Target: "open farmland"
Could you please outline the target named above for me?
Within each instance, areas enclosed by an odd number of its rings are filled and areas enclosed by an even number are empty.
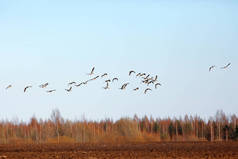
[[[186,159],[190,158],[197,159],[208,159],[206,158],[222,159],[226,158],[233,159],[238,159],[238,142],[149,142],[147,143],[138,143],[116,144],[26,144],[10,145],[12,144],[4,145],[0,145],[0,154],[1,158],[14,159],[54,159],[52,158],[64,159],[123,159],[127,158],[150,159],[154,158],[159,159],[171,159],[175,158]]]

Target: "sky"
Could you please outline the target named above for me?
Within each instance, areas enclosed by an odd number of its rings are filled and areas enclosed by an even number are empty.
[[[48,119],[53,109],[59,109],[63,117],[71,120],[85,118],[91,120],[98,120],[110,118],[115,120],[121,117],[133,117],[135,113],[140,117],[146,116],[161,117],[177,117],[187,115],[198,115],[205,119],[215,115],[216,111],[222,109],[225,113],[238,115],[238,44],[238,2],[234,0],[229,1],[209,0],[192,1],[142,0],[99,1],[95,0],[81,1],[72,0],[66,1],[46,0],[36,1],[24,0],[20,1],[14,0],[2,0],[0,6],[0,120],[10,119],[29,120],[33,115],[39,118]],[[140,79],[133,76],[127,76],[130,69],[139,72],[145,72],[153,76],[158,75],[158,81],[163,85],[155,90],[151,84],[152,91],[147,94],[142,93],[147,86],[142,84]],[[106,72],[110,75],[106,78],[99,79],[79,88],[75,88],[69,93],[65,91],[68,82],[74,81],[81,82],[90,78],[87,74],[95,66],[95,75],[101,75]],[[109,90],[103,90],[104,80],[118,76],[119,81],[111,84]],[[49,81],[48,89],[39,89],[39,85]],[[130,83],[125,91],[119,90],[120,86],[126,82]],[[230,62],[231,66],[224,71],[219,68]],[[23,94],[23,90],[26,85],[34,86]],[[212,64],[217,66],[211,73],[207,70]],[[44,91],[50,89],[57,89],[55,93],[49,94]],[[131,91],[136,87],[141,87],[138,92]],[[12,88],[4,90],[11,83]]]

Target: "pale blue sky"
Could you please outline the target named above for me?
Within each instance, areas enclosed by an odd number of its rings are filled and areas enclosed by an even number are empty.
[[[2,0],[0,4],[0,105],[0,119],[10,119],[17,117],[27,121],[33,114],[37,117],[48,118],[52,109],[58,108],[63,116],[70,119],[81,118],[83,114],[87,119],[102,119],[106,117],[117,119],[123,116],[133,117],[135,113],[141,116],[145,115],[157,117],[172,117],[187,114],[192,115],[197,114],[205,118],[215,114],[216,110],[222,109],[229,114],[238,114],[238,65],[238,1],[169,1],[165,0],[135,1],[122,0],[118,1],[55,1],[51,0],[31,1],[14,1]],[[82,81],[88,79],[86,75],[94,65],[96,74],[110,73],[110,77],[119,76],[119,82],[112,85],[110,90],[106,91],[101,88],[105,85],[102,79],[91,83],[85,87],[75,89],[69,94],[64,91],[67,81]],[[137,78],[128,77],[128,72],[131,68],[138,72],[147,72],[153,75],[158,74],[162,87],[144,96],[143,91],[137,92],[130,91],[137,86],[142,86]],[[47,94],[37,86],[45,82],[50,82],[49,88],[54,88],[58,91],[53,94]],[[233,63],[228,70],[217,69],[209,74],[208,69],[210,65],[223,66],[229,62]],[[128,81],[132,83],[125,92],[118,89],[123,83]],[[24,86],[29,84],[34,86],[27,94],[22,93]],[[6,91],[5,86],[13,84],[13,88]]]

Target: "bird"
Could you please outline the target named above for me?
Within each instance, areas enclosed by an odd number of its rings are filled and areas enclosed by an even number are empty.
[[[56,91],[56,89],[54,89],[46,91],[47,93],[51,93]]]
[[[95,80],[100,77],[98,76],[95,77],[91,79],[94,80]]]
[[[139,87],[138,87],[132,90],[136,91],[139,90]]]
[[[154,81],[157,81],[158,77],[156,74]]]
[[[154,83],[154,81],[152,80],[148,82],[147,85],[148,86],[152,83]]]
[[[7,90],[8,89],[12,87],[12,85],[8,85],[5,89]]]
[[[72,91],[72,85],[69,89],[64,89],[68,92]]]
[[[136,77],[141,76],[141,73],[138,73],[136,76]]]
[[[74,82],[69,82],[68,85],[72,85],[77,83],[73,81]]]
[[[48,82],[43,84],[42,84],[38,87],[42,88],[46,88],[49,84]]]
[[[111,80],[109,79],[105,81],[106,83],[111,82]]]
[[[228,68],[231,64],[232,63],[229,63],[225,66],[220,68],[223,69],[224,69]]]
[[[209,72],[212,72],[210,71],[216,67],[217,66],[213,65],[209,67]]]
[[[81,83],[74,85],[77,87],[81,86],[83,83],[81,81]]]
[[[108,84],[104,87],[102,88],[106,89],[109,89],[109,83],[106,83]]]
[[[113,78],[112,82],[114,82],[116,79],[118,82],[118,78]]]
[[[32,86],[27,86],[24,88],[24,92],[26,92],[27,89],[32,88]]]
[[[102,77],[107,76],[109,74],[105,73],[102,75],[100,76]]]
[[[87,81],[83,82],[82,84],[86,85],[87,83]]]
[[[145,78],[144,76],[144,79],[148,79],[150,75],[149,73]]]
[[[118,88],[122,90],[126,88],[129,83],[126,83],[122,85],[121,88]]]
[[[91,71],[88,75],[93,75],[94,73],[95,67],[93,67]]]
[[[146,74],[147,73],[143,73],[139,76],[145,76]]]
[[[155,86],[156,90],[157,88],[157,86],[161,86],[161,84],[160,83],[156,83]]]
[[[153,91],[149,88],[147,88],[146,90],[145,88],[144,94],[148,93],[146,92],[150,90],[151,91]]]
[[[129,72],[129,76],[133,73],[134,73],[136,72],[132,70],[130,71]]]

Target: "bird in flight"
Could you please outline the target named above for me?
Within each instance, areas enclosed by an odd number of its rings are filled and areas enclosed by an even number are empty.
[[[43,84],[42,84],[38,87],[42,88],[46,88],[49,84],[50,83],[45,83]]]
[[[102,77],[107,76],[109,74],[105,73],[102,75],[100,76]]]
[[[225,66],[220,68],[223,69],[224,69],[228,68],[231,64],[232,63],[229,63]]]
[[[136,77],[141,76],[141,73],[138,73],[136,76]]]
[[[100,77],[98,76],[95,77],[91,79],[94,80],[95,80]]]
[[[118,82],[118,78],[113,78],[112,82],[114,82],[116,79]]]
[[[24,92],[28,91],[26,90],[33,87],[31,86],[27,86],[24,88]]]
[[[105,81],[106,83],[111,82],[111,80],[109,79]]]
[[[136,72],[132,70],[129,72],[129,76],[133,73],[134,73]]]
[[[146,90],[145,88],[144,94],[146,94],[148,90],[149,91],[153,91],[149,88],[147,88]]]
[[[210,71],[216,67],[217,66],[213,65],[209,67],[209,72],[212,72]]]
[[[121,88],[118,88],[122,90],[126,88],[129,83],[126,83],[122,85]]]
[[[73,81],[74,82],[69,82],[68,85],[72,85],[77,83]]]
[[[93,75],[94,73],[95,67],[93,67],[91,71],[88,75]]]
[[[51,93],[57,91],[54,89],[52,90],[45,91],[48,93]]]
[[[78,87],[82,85],[83,83],[82,82],[76,85],[74,86]]]
[[[72,85],[69,89],[64,89],[68,92],[72,91]]]
[[[106,89],[104,90],[109,89],[109,83],[106,83],[108,84],[104,87],[102,88]]]
[[[160,83],[156,83],[155,86],[156,90],[158,86],[162,86],[161,85]]]
[[[138,87],[132,90],[136,91],[139,90],[139,87]]]
[[[8,85],[5,89],[7,90],[8,89],[12,87],[12,85]]]

